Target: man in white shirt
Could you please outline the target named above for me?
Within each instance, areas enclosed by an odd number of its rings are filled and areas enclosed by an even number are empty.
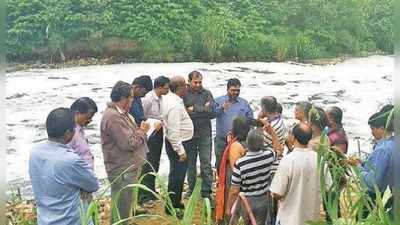
[[[182,196],[182,191],[187,168],[187,156],[185,146],[189,140],[193,137],[194,129],[193,123],[188,114],[184,105],[183,98],[187,92],[187,85],[184,77],[178,76],[170,78],[170,91],[162,100],[161,113],[162,111],[162,118],[166,133],[165,141],[167,154],[170,161],[170,169],[168,185],[168,192],[171,192],[170,197],[174,208],[183,209],[185,205],[181,202]],[[166,213],[171,213],[168,209]],[[182,216],[181,214],[177,216]]]
[[[289,137],[289,144],[294,146],[293,151],[289,154],[284,156],[280,162],[278,169],[273,179],[270,189],[272,196],[279,201],[279,205],[277,217],[277,224],[284,225],[305,225],[307,221],[319,219],[321,201],[320,188],[328,188],[332,183],[330,173],[326,169],[325,183],[328,187],[320,187],[320,179],[317,168],[318,164],[317,153],[306,147],[312,136],[312,131],[310,126],[304,123],[300,123],[294,127]]]

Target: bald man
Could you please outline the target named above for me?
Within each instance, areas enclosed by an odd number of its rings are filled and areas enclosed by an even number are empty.
[[[162,100],[161,113],[166,132],[165,145],[166,143],[166,150],[170,163],[170,169],[168,185],[168,193],[169,191],[173,207],[179,209],[183,209],[185,205],[181,202],[182,196],[182,191],[187,168],[187,155],[186,151],[188,142],[193,137],[194,129],[193,123],[188,114],[184,105],[183,98],[187,92],[187,85],[184,77],[177,76],[170,79],[170,92]],[[178,210],[177,217],[183,217],[182,211]],[[172,213],[166,208],[167,215]]]
[[[284,156],[281,161],[272,182],[270,189],[272,196],[279,201],[279,205],[276,224],[285,225],[304,225],[309,220],[319,220],[321,199],[320,196],[320,188],[329,188],[332,183],[331,177],[328,170],[325,176],[325,187],[320,187],[320,179],[317,166],[318,164],[317,153],[306,147],[312,136],[312,129],[307,123],[300,123],[294,127],[289,136],[289,144],[294,146],[293,151],[289,154]]]

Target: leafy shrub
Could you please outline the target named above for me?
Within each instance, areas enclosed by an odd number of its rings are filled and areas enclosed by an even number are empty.
[[[298,33],[294,41],[294,54],[298,60],[302,62],[306,59],[314,59],[319,57],[320,56],[318,47],[316,45],[312,39],[307,35],[303,33]]]
[[[147,40],[143,45],[143,59],[144,61],[155,62],[170,62],[174,61],[174,50],[169,42],[165,40],[158,39],[152,38],[154,39]]]
[[[380,51],[391,54],[393,50],[394,33],[393,29],[394,17],[393,0],[306,0],[284,1],[274,0],[268,1],[248,0],[238,1],[219,0],[215,1],[205,0],[182,1],[178,0],[122,0],[118,1],[104,0],[6,0],[7,59],[14,61],[37,59],[58,60],[83,57],[125,57],[148,61],[186,61],[199,60],[210,61],[233,60],[277,60],[296,59],[301,60],[320,57],[334,57],[345,54],[359,55],[360,52]],[[121,48],[109,48],[110,40],[125,40],[119,43],[123,47],[127,42],[135,43],[135,47],[128,50]]]
[[[243,40],[238,43],[237,50],[237,59],[241,61],[255,60],[260,61],[267,61],[272,59],[273,57],[272,46],[272,42],[269,37],[265,35],[260,33],[256,33],[247,39]]]
[[[223,48],[224,48],[227,43],[228,39],[229,22],[225,15],[221,15],[215,14],[215,12],[210,10],[203,15],[197,19],[196,28],[193,32],[194,50],[195,56],[207,61],[215,61],[221,58]]]

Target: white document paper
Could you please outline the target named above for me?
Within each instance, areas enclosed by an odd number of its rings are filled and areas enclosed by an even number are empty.
[[[149,123],[150,127],[150,128],[146,134],[147,134],[147,139],[149,139],[149,138],[155,130],[155,125],[157,122],[161,122],[161,121],[156,119],[150,118],[149,118],[145,121]]]

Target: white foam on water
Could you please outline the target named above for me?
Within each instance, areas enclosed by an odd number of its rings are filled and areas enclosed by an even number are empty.
[[[340,106],[344,112],[344,126],[350,139],[349,148],[349,154],[357,153],[357,143],[354,138],[361,137],[361,147],[363,151],[369,152],[371,148],[370,142],[371,138],[370,130],[367,124],[368,117],[384,104],[391,102],[393,98],[393,86],[392,81],[394,62],[394,58],[390,56],[372,56],[367,58],[355,58],[336,65],[317,66],[308,64],[251,62],[241,63],[220,63],[216,64],[202,63],[144,63],[109,65],[79,67],[60,69],[39,69],[15,72],[7,74],[6,126],[8,139],[7,152],[7,182],[29,182],[28,167],[29,151],[35,142],[45,139],[46,135],[44,124],[46,117],[51,110],[58,107],[69,107],[76,98],[86,96],[93,98],[98,105],[99,111],[94,117],[92,124],[86,132],[95,157],[95,174],[100,178],[106,177],[100,143],[100,135],[99,126],[102,113],[108,101],[112,86],[119,80],[131,83],[136,76],[147,74],[154,78],[161,75],[169,76],[178,75],[186,76],[190,71],[199,70],[204,76],[203,85],[211,91],[215,97],[226,94],[226,80],[235,77],[242,81],[241,96],[249,101],[256,114],[260,107],[259,100],[265,95],[274,95],[282,104],[284,117],[293,118],[294,102],[310,99],[312,103],[326,108],[332,105]],[[169,170],[168,160],[164,151],[160,171],[161,175],[167,175]],[[215,127],[215,119],[212,126]]]

